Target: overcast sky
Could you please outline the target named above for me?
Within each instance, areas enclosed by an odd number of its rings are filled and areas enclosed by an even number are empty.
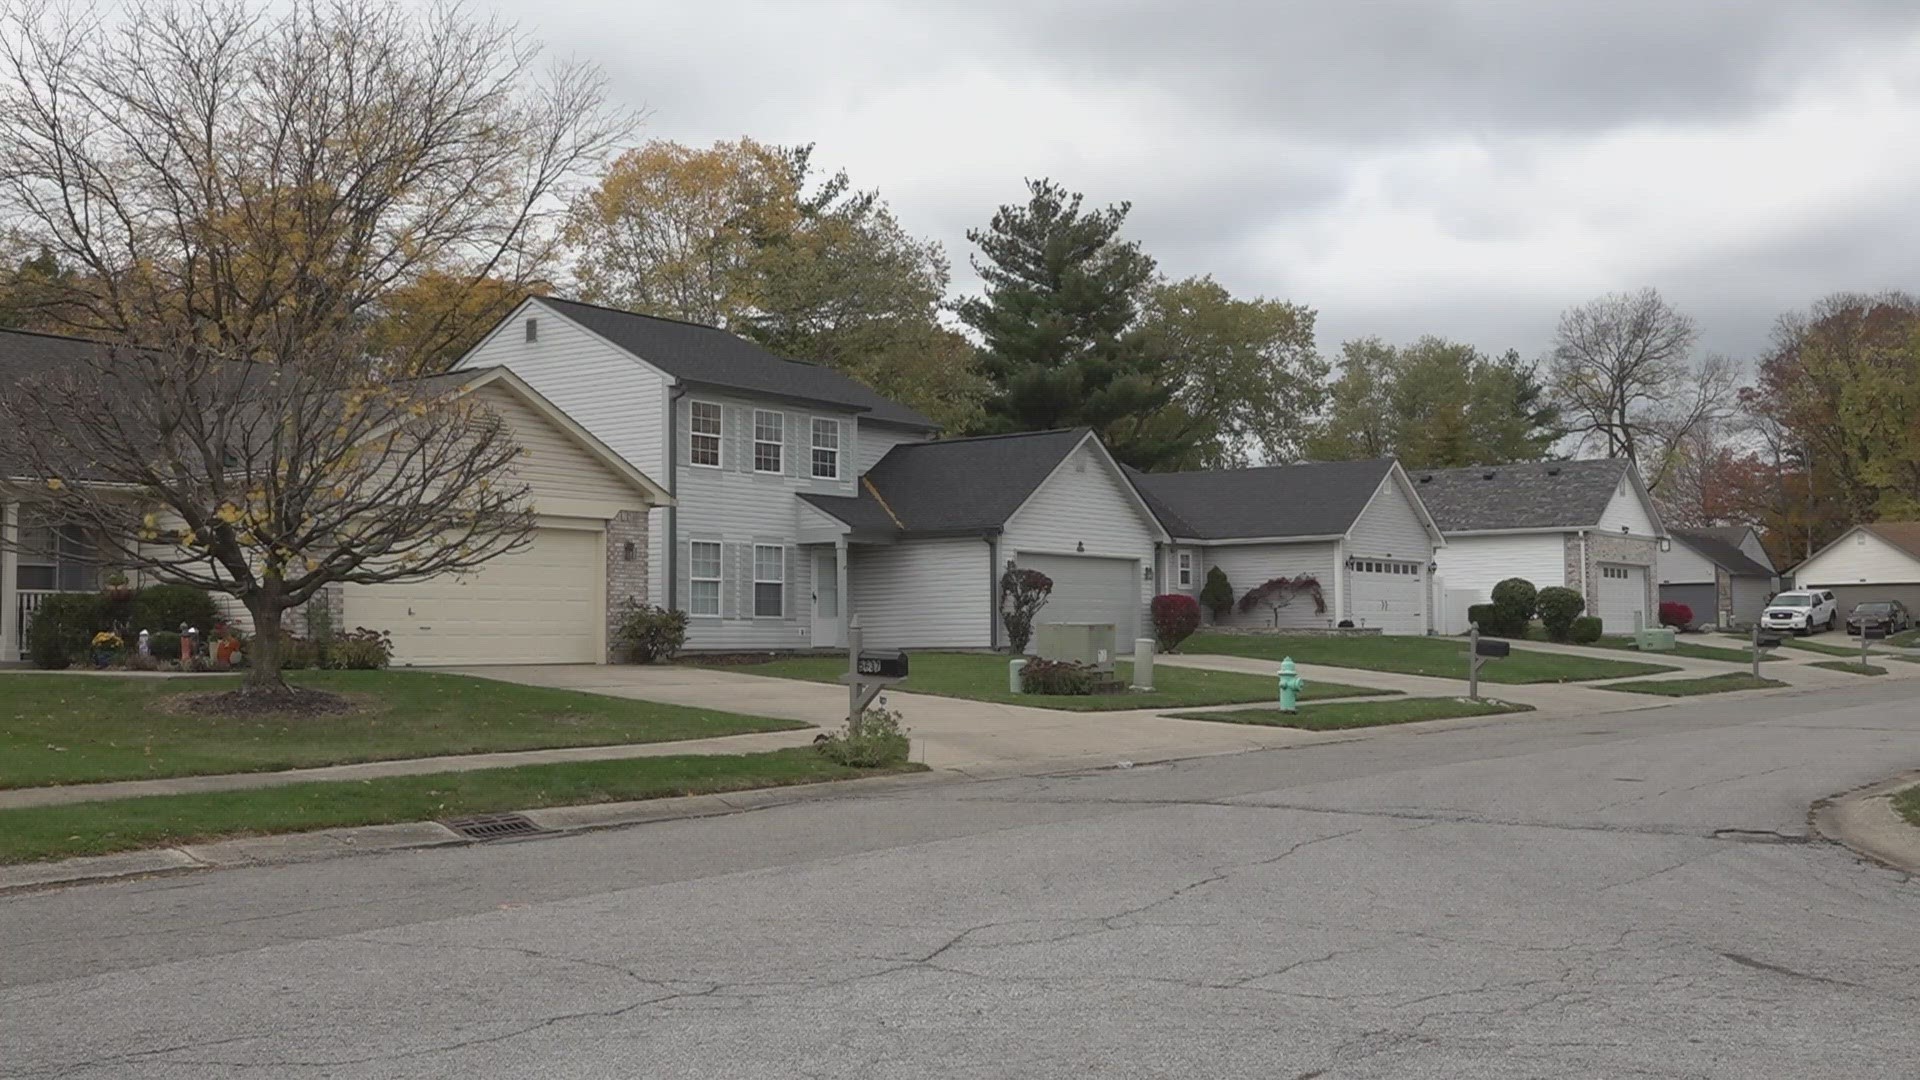
[[[1774,316],[1841,288],[1919,287],[1920,3],[1912,0],[1000,0],[485,0],[557,51],[602,64],[622,101],[652,110],[642,134],[698,144],[745,135],[776,143],[817,143],[816,160],[882,192],[911,230],[944,243],[962,289],[974,288],[964,232],[1021,195],[1024,176],[1049,176],[1099,202],[1132,200],[1131,233],[1175,276],[1210,273],[1238,294],[1284,297],[1318,309],[1322,351],[1367,333],[1400,341],[1428,332],[1539,357],[1561,308],[1608,291],[1654,285],[1701,322],[1706,347],[1747,359],[1763,344]]]

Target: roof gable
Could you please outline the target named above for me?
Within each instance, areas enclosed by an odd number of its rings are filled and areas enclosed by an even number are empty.
[[[1670,531],[1674,540],[1684,544],[1703,558],[1737,576],[1755,576],[1771,578],[1774,571],[1754,560],[1741,550],[1739,545],[1748,529],[1744,527],[1674,529]]]
[[[1509,464],[1440,470],[1409,470],[1415,489],[1444,533],[1593,528],[1600,523],[1623,480],[1637,487],[1629,477],[1630,464],[1622,459]]]
[[[729,331],[702,325],[608,308],[554,297],[536,297],[527,302],[540,304],[679,380],[771,396],[787,400],[834,405],[862,414],[867,419],[931,431],[938,426],[920,413],[882,395],[833,368],[782,357]]]
[[[859,496],[800,495],[803,500],[859,531],[923,536],[979,533],[1000,528],[1091,433],[1086,428],[910,443],[895,446],[862,477]]]
[[[1391,458],[1365,461],[1310,463],[1228,470],[1152,474],[1129,471],[1129,475],[1167,531],[1182,539],[1209,540],[1343,536],[1367,506],[1395,465]]]

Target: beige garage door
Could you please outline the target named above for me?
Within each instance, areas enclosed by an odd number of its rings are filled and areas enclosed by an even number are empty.
[[[602,661],[601,628],[604,622],[604,545],[601,531],[542,528],[529,548],[491,561],[475,574],[401,585],[353,586],[345,597],[345,626],[388,630],[394,639],[396,665],[420,666],[529,663],[596,663]]]

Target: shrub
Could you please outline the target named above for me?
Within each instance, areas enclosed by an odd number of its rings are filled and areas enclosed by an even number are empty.
[[[213,597],[201,589],[179,584],[160,584],[146,587],[136,593],[131,604],[128,624],[136,635],[140,630],[177,632],[182,626],[189,626],[207,634],[221,617]]]
[[[1694,615],[1689,605],[1674,601],[1662,601],[1658,609],[1658,618],[1661,625],[1685,631],[1693,625]]]
[[[1157,646],[1162,653],[1171,653],[1199,628],[1201,617],[1200,605],[1194,598],[1184,594],[1163,594],[1153,598],[1150,607]]]
[[[1021,679],[1023,691],[1029,694],[1059,696],[1086,696],[1094,693],[1103,677],[1098,668],[1072,661],[1060,661],[1035,659],[1028,662],[1022,670]]]
[[[320,667],[330,670],[383,670],[389,666],[393,650],[389,632],[357,627],[349,633],[337,636],[323,644],[308,643],[316,652]]]
[[[1585,608],[1584,598],[1575,590],[1560,586],[1552,586],[1539,591],[1536,602],[1539,617],[1550,639],[1557,642],[1566,641],[1573,621]]]
[[[157,660],[178,660],[180,653],[181,634],[171,631],[154,631],[149,633],[148,644],[150,654]]]
[[[1234,603],[1234,593],[1226,574],[1216,565],[1208,571],[1205,583],[1199,594],[1199,600],[1211,614],[1216,623],[1222,622],[1230,616]]]
[[[281,640],[282,670],[304,670],[318,666],[321,662],[321,652],[319,644],[310,639],[282,634]]]
[[[1494,607],[1491,603],[1470,605],[1467,610],[1469,620],[1483,633],[1492,633],[1497,624],[1497,618]]]
[[[1597,616],[1582,616],[1573,620],[1570,628],[1569,635],[1571,641],[1578,644],[1591,644],[1600,640],[1602,633],[1602,622]]]
[[[103,600],[99,595],[89,593],[59,593],[43,597],[28,623],[26,646],[30,658],[37,667],[48,670],[62,670],[86,653],[95,634],[107,626]]]
[[[1054,584],[1047,575],[1034,570],[1018,568],[1010,559],[1000,581],[1000,598],[1001,614],[1011,652],[1024,654],[1031,640],[1034,618],[1047,601]]]
[[[324,643],[330,641],[334,635],[333,618],[327,597],[323,595],[316,598],[303,607],[306,624],[307,636],[317,643]]]
[[[1494,620],[1492,627],[1483,626],[1482,631],[1511,637],[1523,637],[1535,613],[1537,602],[1537,590],[1529,580],[1518,578],[1508,578],[1496,584],[1491,593]]]
[[[1238,606],[1242,613],[1248,613],[1260,606],[1266,606],[1272,613],[1272,625],[1278,627],[1279,612],[1301,596],[1309,596],[1313,600],[1316,613],[1325,613],[1326,606],[1321,586],[1314,576],[1305,574],[1292,578],[1282,576],[1271,579],[1248,591],[1240,600]]]
[[[615,642],[622,655],[636,662],[645,663],[670,659],[684,646],[688,627],[688,613],[628,599],[623,606],[615,635]]]
[[[817,748],[830,760],[844,767],[863,768],[881,768],[905,764],[910,754],[909,730],[902,725],[902,714],[886,708],[884,703],[868,709],[862,715],[858,735],[851,730],[851,726],[817,741]]]

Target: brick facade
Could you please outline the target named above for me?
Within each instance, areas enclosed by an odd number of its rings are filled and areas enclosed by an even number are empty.
[[[1657,562],[1658,558],[1658,540],[1592,532],[1585,534],[1584,543],[1580,534],[1568,533],[1565,538],[1565,580],[1568,586],[1577,589],[1588,602],[1587,614],[1597,614],[1598,576],[1597,564],[1605,563],[1643,566],[1647,568],[1645,606],[1649,624],[1654,622],[1659,603]],[[1585,553],[1584,566],[1582,562],[1583,549]]]
[[[649,603],[648,515],[646,511],[627,511],[608,521],[606,529],[606,591],[608,660],[618,660],[615,637],[623,608],[629,600],[639,603]]]

